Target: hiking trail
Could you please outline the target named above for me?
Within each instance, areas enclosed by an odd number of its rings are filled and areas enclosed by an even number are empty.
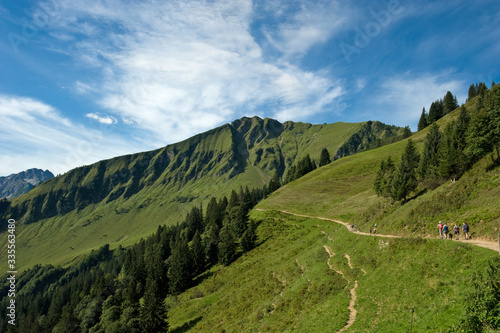
[[[351,296],[348,307],[349,312],[349,316],[348,320],[343,328],[336,332],[338,333],[342,332],[350,327],[354,324],[357,315],[357,311],[354,306],[355,306],[357,298],[356,290],[358,286],[358,280],[354,280],[354,286],[350,290],[350,294]],[[330,269],[341,275],[348,283],[348,285],[352,282],[347,279],[342,271],[336,270],[330,262],[330,260],[335,254],[329,246],[325,245],[323,246],[329,257],[327,263]],[[351,269],[353,269],[349,255],[345,253],[345,257],[348,261],[348,264]]]
[[[329,218],[314,216],[307,215],[295,213],[285,210],[274,210],[286,214],[300,217],[317,219],[321,220],[334,222],[343,225],[351,232],[362,235],[376,237],[399,238],[406,238],[406,237],[394,235],[376,233],[376,234],[357,231],[352,229],[350,224],[347,223],[340,220]],[[499,246],[498,242],[493,242],[479,239],[475,239],[469,240],[459,239],[461,240],[449,240],[473,245],[496,251],[499,251]],[[257,208],[256,211],[273,211],[271,210],[263,209]]]

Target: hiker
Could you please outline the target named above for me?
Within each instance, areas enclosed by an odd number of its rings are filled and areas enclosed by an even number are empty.
[[[463,222],[463,224],[462,228],[465,239],[466,240],[470,239],[469,238],[469,225],[465,222]]]
[[[377,234],[376,233],[377,224],[374,225],[373,234]]]
[[[443,226],[442,227],[442,228],[444,239],[447,239],[448,238],[448,234],[449,230],[446,221]]]
[[[372,234],[372,228],[370,228],[369,231],[370,234]]]
[[[440,220],[438,224],[437,228],[438,226],[439,235],[440,239],[443,239],[443,225],[441,221]]]
[[[459,225],[458,227],[456,223],[455,222],[453,229],[454,229],[454,233],[457,241],[458,239],[459,241],[459,229],[460,231]]]

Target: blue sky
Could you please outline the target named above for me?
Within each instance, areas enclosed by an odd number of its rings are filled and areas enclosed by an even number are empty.
[[[292,120],[315,123],[352,122],[375,120],[402,126],[409,125],[414,131],[422,110],[450,90],[463,104],[470,83],[499,81],[500,29],[500,1],[424,1],[392,0],[385,1],[207,0],[134,1],[128,0],[53,0],[36,2],[19,0],[0,2],[0,176],[35,167],[48,169],[57,174],[81,165],[124,154],[155,149],[181,140],[244,116],[272,117],[282,121]]]

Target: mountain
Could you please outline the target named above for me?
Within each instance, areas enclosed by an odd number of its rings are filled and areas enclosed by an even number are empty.
[[[267,185],[273,173],[277,172],[281,178],[289,167],[308,154],[318,161],[322,148],[328,148],[332,157],[353,136],[364,138],[366,142],[376,139],[385,140],[404,137],[405,129],[374,122],[313,125],[305,123],[289,122],[281,123],[276,120],[244,117],[181,142],[152,151],[122,156],[77,168],[43,183],[28,193],[0,206],[0,216],[17,219],[19,225],[18,256],[26,267],[40,262],[60,263],[68,261],[106,243],[112,246],[132,244],[152,233],[161,224],[178,223],[192,207],[207,203],[212,196],[222,197],[241,187],[260,188]]]
[[[4,177],[0,177],[0,199],[3,198],[11,199],[19,196],[29,191],[34,187],[41,183],[54,177],[54,175],[48,170],[44,171],[40,169],[33,168],[16,174],[12,174],[8,176]]]

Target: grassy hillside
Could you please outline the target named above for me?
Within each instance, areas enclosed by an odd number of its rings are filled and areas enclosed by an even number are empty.
[[[28,193],[13,200],[8,208],[3,206],[0,216],[18,220],[17,241],[19,269],[39,263],[65,264],[94,248],[107,244],[114,248],[120,244],[129,245],[150,234],[161,224],[178,223],[194,205],[205,204],[211,196],[221,197],[240,187],[260,188],[266,185],[276,169],[280,175],[299,158],[309,154],[312,158],[319,159],[321,149],[328,148],[333,156],[339,147],[362,128],[364,123],[351,124],[343,123],[317,125],[289,122],[282,124],[274,120],[255,117],[241,119],[181,142],[153,151],[118,157],[75,169],[63,175],[47,181]],[[392,131],[389,136],[386,132],[377,133],[376,137],[381,139],[400,134],[402,130],[387,125]],[[6,251],[5,244],[2,240],[2,252]]]
[[[264,212],[254,211],[252,217],[261,221],[258,230],[261,243],[257,248],[241,257],[228,267],[218,266],[203,276],[200,284],[176,298],[172,296],[166,299],[171,332],[306,332],[336,332],[345,326],[350,314],[348,307],[352,297],[350,291],[357,281],[355,308],[357,312],[354,322],[347,332],[384,332],[409,331],[411,316],[411,307],[415,308],[413,328],[414,332],[438,332],[446,330],[450,325],[459,323],[464,314],[463,295],[469,290],[468,283],[474,272],[483,270],[488,260],[497,255],[494,251],[479,248],[466,244],[436,240],[414,239],[400,239],[364,236],[348,232],[345,227],[332,222],[296,217],[275,212]]]
[[[500,227],[500,168],[493,166],[489,155],[485,157],[477,163],[456,182],[446,182],[433,191],[425,191],[406,203],[393,203],[391,199],[378,197],[373,189],[373,185],[380,163],[389,157],[398,162],[408,140],[404,140],[386,146],[343,158],[316,170],[278,190],[267,200],[259,204],[258,208],[271,209],[284,209],[298,213],[337,218],[357,225],[366,231],[376,223],[381,232],[412,236],[435,236],[437,221],[455,222],[461,225],[464,220],[468,222],[475,237],[496,240]],[[428,128],[410,137],[421,151]],[[446,125],[458,116],[458,109],[438,121],[438,125],[443,129]],[[472,109],[475,101],[471,101],[466,108]]]

